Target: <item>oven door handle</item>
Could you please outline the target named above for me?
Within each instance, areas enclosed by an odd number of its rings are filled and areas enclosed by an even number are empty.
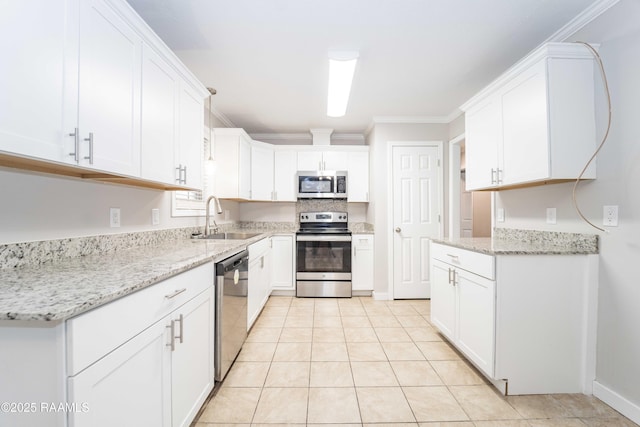
[[[347,235],[296,235],[296,241],[310,242],[319,241],[327,241],[344,242],[348,242],[352,241],[352,237]]]

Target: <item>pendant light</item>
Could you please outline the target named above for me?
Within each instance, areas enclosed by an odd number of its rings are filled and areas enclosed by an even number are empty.
[[[214,161],[213,156],[213,150],[212,127],[212,123],[211,125],[212,119],[212,97],[217,93],[216,89],[210,87],[206,87],[210,94],[209,99],[208,125],[209,129],[209,158],[207,159],[210,163]]]

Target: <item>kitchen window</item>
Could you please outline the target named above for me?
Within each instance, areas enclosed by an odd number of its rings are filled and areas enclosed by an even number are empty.
[[[202,179],[203,187],[203,191],[174,191],[172,198],[172,217],[191,216],[205,216],[205,204],[206,198],[213,193],[213,168],[207,163],[212,163],[205,159],[209,159],[211,144],[206,136],[203,140],[203,158],[202,170],[203,175]],[[208,128],[205,128],[205,135],[208,135]]]

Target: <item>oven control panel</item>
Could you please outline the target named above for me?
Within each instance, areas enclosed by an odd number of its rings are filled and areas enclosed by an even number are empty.
[[[304,212],[300,214],[300,223],[307,222],[321,223],[332,222],[348,222],[348,217],[346,212]]]

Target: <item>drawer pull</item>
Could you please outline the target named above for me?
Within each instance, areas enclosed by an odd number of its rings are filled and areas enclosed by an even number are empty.
[[[459,256],[458,255],[448,254],[446,255],[450,257],[451,258],[453,259],[451,260],[457,261],[459,260]]]
[[[186,291],[186,288],[184,288],[182,289],[176,290],[176,291],[170,294],[166,295],[165,296],[166,299],[171,299],[182,293]]]

